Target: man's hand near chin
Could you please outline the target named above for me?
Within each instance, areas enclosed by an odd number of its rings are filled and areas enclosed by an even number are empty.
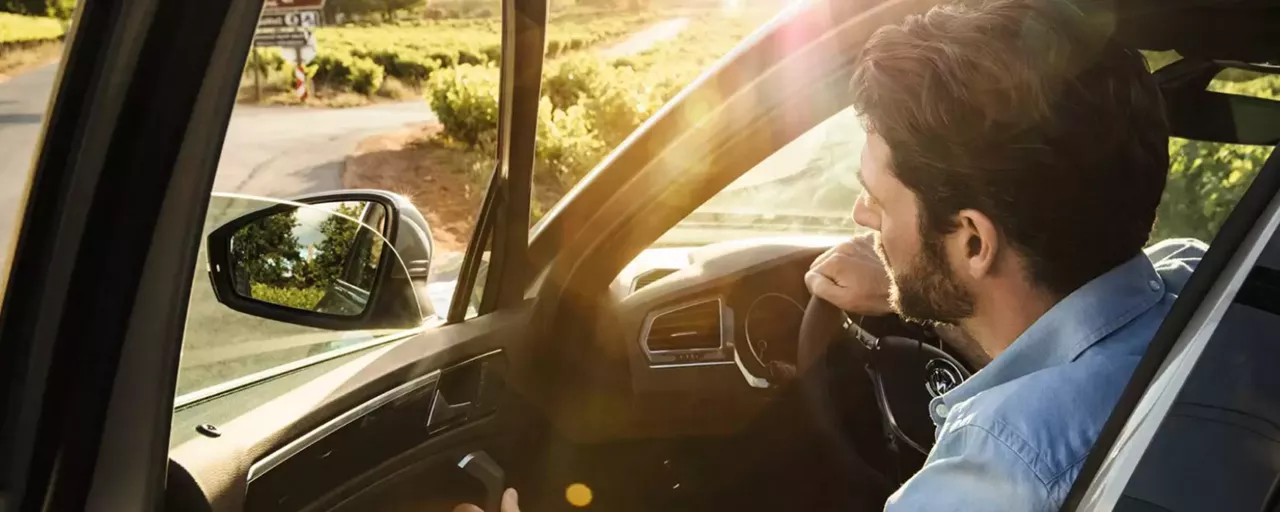
[[[500,512],[520,512],[518,505],[518,496],[515,489],[509,488],[503,494],[500,507]],[[480,507],[470,504],[463,503],[454,508],[453,512],[485,512]]]
[[[876,253],[874,233],[867,232],[856,236],[850,240],[837,245],[815,259],[805,277],[806,286],[812,294],[847,312],[861,315],[878,316],[891,313],[889,302],[890,281],[886,270]]]

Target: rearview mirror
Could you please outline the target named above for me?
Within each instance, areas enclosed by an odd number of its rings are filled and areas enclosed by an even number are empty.
[[[207,239],[210,276],[218,301],[236,311],[299,325],[333,329],[408,328],[420,326],[424,317],[431,314],[430,304],[420,304],[418,285],[424,283],[430,259],[429,234],[424,247],[419,228],[402,225],[404,220],[402,209],[407,202],[392,194],[359,191],[322,194],[300,198],[298,202],[282,202],[238,217],[212,231]],[[397,245],[413,253],[413,263],[407,265],[397,250]],[[393,243],[399,235],[412,239],[413,243]]]

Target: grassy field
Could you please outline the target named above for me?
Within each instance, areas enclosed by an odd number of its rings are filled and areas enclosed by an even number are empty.
[[[402,21],[392,24],[325,27],[316,30],[317,57],[307,69],[317,90],[317,104],[333,106],[334,98],[343,106],[363,103],[375,98],[403,99],[419,95],[422,86],[433,72],[461,65],[490,65],[500,58],[500,20],[492,17],[477,19],[427,20]],[[662,14],[655,12],[616,12],[586,20],[579,14],[566,14],[551,18],[554,28],[547,40],[547,55],[554,57],[589,50],[625,36],[659,20]],[[254,66],[260,70],[260,77],[265,78],[264,94],[275,99],[264,102],[285,103],[297,102],[286,94],[292,90],[292,71],[278,49],[260,49],[257,61],[251,58],[242,81],[242,100],[251,98]]]
[[[607,154],[678,92],[778,12],[776,7],[729,11],[707,7],[604,11],[566,10],[552,16],[548,25],[537,153],[535,216],[539,216]],[[317,56],[308,69],[316,91],[308,103],[326,106],[351,106],[382,98],[401,100],[424,96],[442,123],[435,140],[440,147],[479,156],[491,154],[496,132],[498,75],[494,62],[500,57],[499,22],[496,18],[402,21],[392,24],[327,27],[316,30]],[[293,103],[291,71],[277,50],[263,50],[247,70],[257,65],[266,78],[265,103]],[[251,72],[242,81],[242,100],[254,96]],[[408,178],[395,189],[411,192],[423,185]],[[483,164],[455,170],[486,169]]]

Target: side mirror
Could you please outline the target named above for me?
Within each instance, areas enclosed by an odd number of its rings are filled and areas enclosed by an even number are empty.
[[[235,311],[288,323],[328,329],[372,329],[417,327],[433,313],[429,300],[424,302],[427,274],[430,268],[432,246],[428,228],[420,213],[402,196],[379,191],[343,191],[298,197],[291,201],[273,201],[273,205],[235,218],[212,231],[206,239],[210,278],[218,301]]]

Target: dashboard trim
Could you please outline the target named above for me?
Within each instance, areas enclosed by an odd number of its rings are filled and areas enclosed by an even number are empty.
[[[651,368],[657,369],[680,368],[705,367],[712,366],[718,366],[731,365],[736,364],[732,361],[707,361],[705,362],[677,363],[668,363],[652,365]]]

